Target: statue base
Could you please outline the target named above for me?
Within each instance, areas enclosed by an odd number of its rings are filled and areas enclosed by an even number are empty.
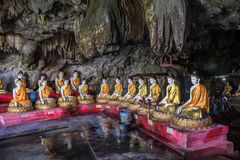
[[[10,103],[10,102],[13,98],[12,94],[10,93],[4,93],[0,94],[0,103]]]
[[[145,116],[135,114],[134,117],[137,122],[139,129],[156,139],[160,141],[166,145],[180,154],[185,156],[187,160],[190,159],[199,158],[200,154],[202,157],[212,155],[219,154],[223,154],[233,157],[238,155],[239,154],[234,152],[233,143],[227,140],[227,135],[229,132],[229,127],[227,126],[216,124],[213,128],[206,129],[199,131],[187,131],[176,128],[171,127],[168,123],[160,122],[149,119]]]
[[[54,108],[56,109],[45,110],[41,110],[24,113],[1,113],[0,116],[0,124],[5,127],[8,126],[20,125],[20,124],[33,122],[49,120],[61,118],[68,116],[69,116],[69,112],[67,109],[59,108]]]

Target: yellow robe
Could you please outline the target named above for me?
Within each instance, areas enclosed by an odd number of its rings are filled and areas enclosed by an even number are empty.
[[[132,84],[128,86],[128,91],[129,95],[133,97],[134,95],[135,97],[136,91],[136,86],[133,82]]]
[[[150,88],[150,92],[151,96],[152,97],[154,101],[158,101],[160,99],[161,89],[159,85],[157,84],[154,85],[154,86]]]
[[[172,103],[176,105],[179,105],[181,102],[181,91],[179,85],[175,84],[173,84],[173,85],[169,87],[167,93],[168,91],[168,96],[166,101],[168,102],[166,103]]]
[[[72,92],[72,89],[70,85],[66,86],[66,87],[63,91],[64,96],[67,96],[65,97],[70,96],[71,96]]]
[[[25,88],[23,87],[21,87],[16,93],[16,98],[11,100],[10,104],[16,102],[20,105],[25,107],[29,107],[31,104],[31,100],[30,102],[28,94]]]
[[[81,88],[81,92],[83,95],[87,95],[88,93],[88,85],[86,84]]]
[[[73,85],[77,88],[80,86],[81,80],[79,77],[73,80]]]
[[[49,96],[51,92],[51,87],[47,86],[45,86],[45,87],[42,91],[42,97],[45,98],[49,98]]]
[[[139,96],[142,97],[146,97],[147,95],[147,86],[148,85],[144,84],[139,88]]]
[[[186,112],[193,110],[193,108],[198,108],[202,111],[204,111],[208,113],[209,113],[209,105],[208,92],[206,88],[203,84],[200,84],[192,90],[191,94],[192,98],[191,102],[187,104],[183,111],[188,111]]]
[[[227,85],[225,88],[224,93],[227,95],[231,96],[231,92],[233,88],[232,87],[231,85]]]

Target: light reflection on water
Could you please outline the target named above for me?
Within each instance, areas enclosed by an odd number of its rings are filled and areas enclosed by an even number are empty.
[[[94,155],[95,153],[98,159],[106,160],[115,159],[113,160],[138,159],[181,159],[178,155],[148,136],[137,130],[138,129],[131,128],[130,132],[123,132],[118,120],[115,120],[105,116],[90,116],[86,117],[76,118],[75,117],[68,120],[70,127],[67,129],[44,133],[39,135],[32,135],[8,140],[0,142],[0,160],[6,160],[22,159],[26,160],[30,159],[39,160],[59,160],[63,159],[76,160],[89,160],[94,159]],[[93,149],[94,153],[90,150]]]

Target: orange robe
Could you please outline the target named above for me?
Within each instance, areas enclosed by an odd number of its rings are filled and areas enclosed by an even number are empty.
[[[115,87],[115,91],[113,91],[121,96],[123,91],[122,85],[120,84],[116,84]]]
[[[209,105],[208,92],[206,88],[203,84],[200,84],[194,88],[191,93],[192,98],[191,102],[186,105],[186,108],[184,108],[184,111],[188,111],[186,112],[193,110],[193,108],[198,108],[203,111],[207,111],[205,112],[209,113]]]
[[[110,87],[109,84],[106,83],[102,85],[101,91],[99,95],[100,97],[103,96],[109,95],[110,91]]]
[[[49,87],[48,85],[46,86],[45,87],[41,92],[42,92],[42,97],[45,98],[49,98],[49,96],[51,92],[51,87]]]
[[[27,84],[26,79],[22,79],[21,81],[22,85],[22,87],[26,88],[27,86]]]
[[[58,83],[59,87],[62,87],[64,84],[65,79],[59,80],[61,79],[58,79]]]
[[[20,105],[26,107],[30,106],[31,104],[31,100],[30,102],[28,94],[25,88],[23,87],[22,87],[17,91],[16,96],[16,98],[11,100],[10,104],[16,102]]]
[[[79,77],[73,80],[73,85],[77,88],[80,86],[81,80]]]
[[[2,80],[0,80],[0,89],[1,91],[4,87],[4,84]]]
[[[72,89],[70,85],[66,86],[66,87],[63,91],[64,96],[67,96],[65,97],[70,96],[71,96],[72,92]]]

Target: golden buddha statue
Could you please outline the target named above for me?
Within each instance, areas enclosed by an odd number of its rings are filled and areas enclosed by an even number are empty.
[[[47,80],[45,79],[43,79],[41,83],[41,86],[39,88],[39,93],[40,101],[39,99],[36,103],[36,109],[40,109],[38,110],[45,109],[50,109],[56,107],[56,102],[54,98],[51,98],[49,97],[51,92],[51,86],[50,88],[47,84]]]
[[[123,100],[126,101],[131,101],[134,97],[136,94],[136,85],[134,84],[132,79],[130,78],[128,78],[128,92],[124,95]]]
[[[116,83],[114,89],[115,87],[114,92],[111,96],[111,97],[109,98],[114,99],[118,100],[122,98],[122,94],[123,90],[121,82],[119,78],[116,78],[116,82],[115,80]]]
[[[234,96],[240,96],[240,83],[237,90],[234,94]]]
[[[61,96],[58,100],[58,103],[59,107],[69,108],[74,107],[76,107],[76,97],[72,96],[72,89],[70,85],[69,84],[69,80],[65,80],[64,83],[64,84],[61,88],[60,90]]]
[[[4,90],[4,84],[3,80],[0,79],[0,94],[8,93],[6,92],[8,91]]]
[[[199,76],[195,73],[191,75],[191,81],[193,85],[190,90],[190,99],[185,103],[177,109],[177,114],[183,113],[193,117],[198,119],[201,118],[202,118],[202,113],[209,113],[209,107],[208,92],[205,86],[206,85],[200,84],[200,80]],[[196,112],[200,114],[196,117],[194,117],[193,116],[193,112],[196,116]]]
[[[132,99],[134,100],[138,102],[138,101],[147,96],[148,91],[147,90],[147,86],[144,82],[143,78],[139,78],[138,81],[139,85],[138,90],[138,94]]]
[[[22,85],[22,80],[20,79],[19,78],[16,82],[17,87],[13,89],[13,98],[10,103],[9,106],[8,111],[11,112],[24,112],[31,111],[33,109],[32,106],[30,99],[29,101],[29,96],[27,92],[25,87],[23,86]]]
[[[222,95],[231,96],[231,93],[233,89],[232,86],[228,83],[230,82],[227,82],[224,90],[222,94]]]
[[[161,89],[159,83],[158,85],[155,78],[150,78],[150,84],[151,84],[150,88],[150,92],[148,96],[147,95],[146,100],[150,100],[155,103],[157,103],[160,99],[161,93]]]
[[[101,91],[100,92],[98,96],[100,98],[109,98],[110,96],[110,87],[106,80],[107,79],[102,79]]]
[[[89,90],[87,83],[86,85],[86,81],[87,80],[83,79],[81,85],[79,87],[79,92],[80,96],[78,96],[78,103],[81,104],[89,104],[94,103],[93,96],[88,94],[88,88]]]
[[[103,78],[102,81],[101,90],[97,97],[96,101],[99,103],[107,103],[110,96],[110,87],[105,78]]]
[[[167,77],[168,87],[167,85],[166,91],[166,95],[159,104],[161,108],[160,110],[164,112],[170,112],[172,113],[176,111],[176,107],[180,105],[181,101],[181,91],[179,85],[175,83],[175,76],[174,78],[173,74],[169,73]]]
[[[193,85],[190,90],[190,99],[185,103],[181,106],[177,108],[177,115],[173,116],[171,120],[171,125],[181,129],[188,130],[199,130],[208,128],[212,126],[212,120],[210,116],[205,113],[209,113],[209,107],[208,92],[206,88],[203,84],[200,84],[200,79],[197,73],[195,71],[191,76],[191,81]]]
[[[75,92],[79,90],[78,89],[81,83],[81,79],[78,74],[78,71],[75,70],[73,73],[73,75],[70,79],[70,81],[72,88]]]
[[[60,71],[58,75],[59,76],[55,78],[55,81],[56,91],[58,94],[61,90],[61,88],[64,84],[65,79],[64,76],[64,72],[62,71]]]
[[[168,87],[167,85],[166,91],[166,95],[161,101],[156,109],[156,111],[153,111],[151,116],[152,116],[154,120],[162,121],[165,122],[169,122],[171,119],[173,115],[176,111],[176,107],[180,105],[181,101],[181,93],[179,85],[175,83],[175,76],[174,78],[173,74],[169,73],[167,77]]]

